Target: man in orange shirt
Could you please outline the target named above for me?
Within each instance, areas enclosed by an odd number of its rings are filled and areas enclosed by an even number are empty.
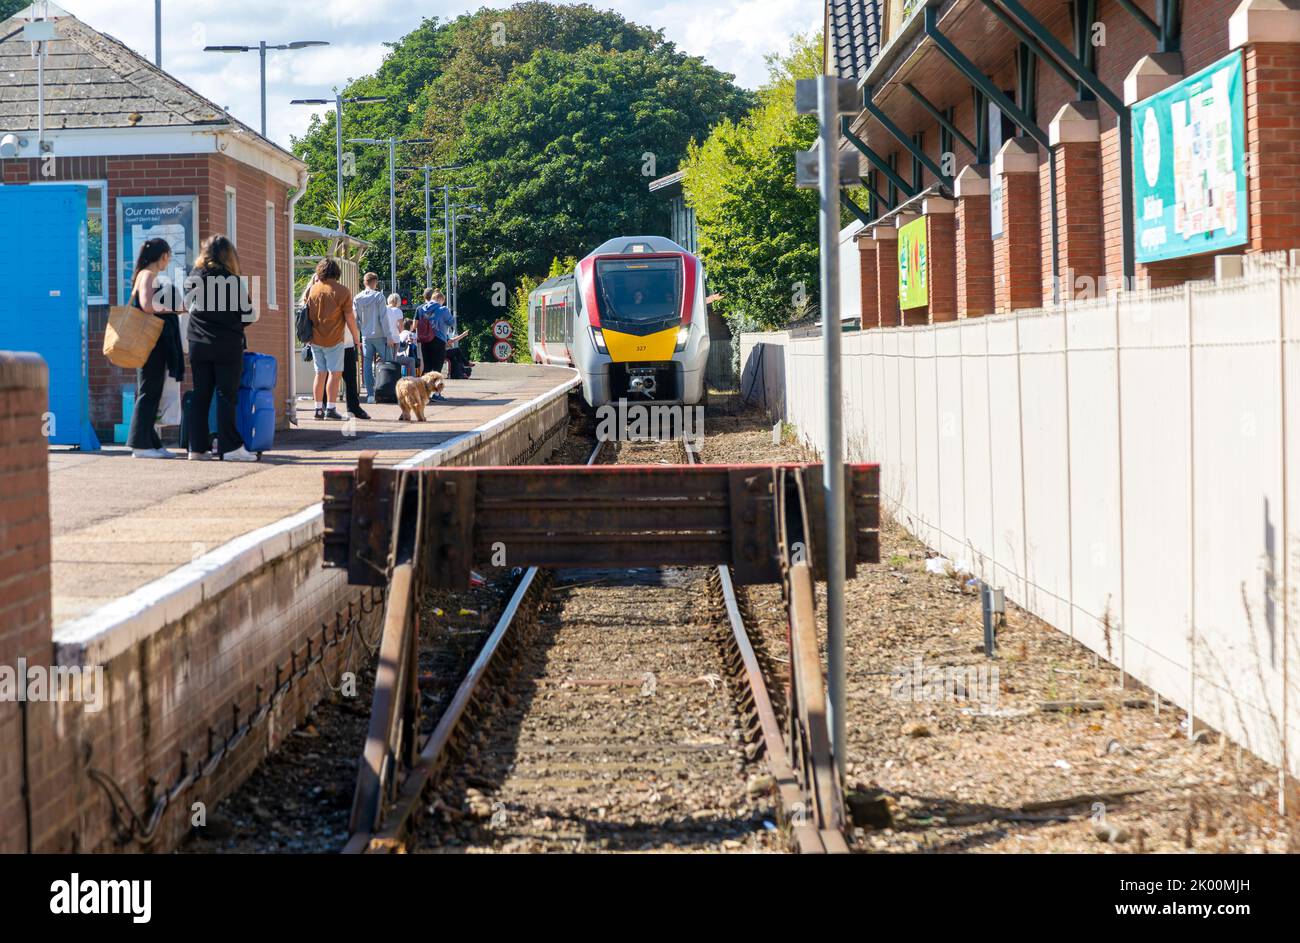
[[[316,280],[307,293],[307,304],[312,324],[311,348],[315,370],[314,397],[316,402],[315,419],[342,420],[335,408],[343,371],[345,331],[350,333],[357,348],[362,347],[354,311],[351,291],[339,282],[340,268],[335,260],[326,258],[320,261],[316,269]]]

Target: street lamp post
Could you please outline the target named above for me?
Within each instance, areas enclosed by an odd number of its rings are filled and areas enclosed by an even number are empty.
[[[295,50],[329,45],[329,41],[297,41],[284,44],[269,44],[265,41],[259,41],[258,46],[242,45],[213,45],[204,47],[206,52],[239,53],[257,50],[260,58],[260,74],[261,136],[267,137],[266,78],[266,55],[268,50]]]
[[[397,252],[396,243],[397,230],[395,193],[396,149],[398,144],[423,144],[434,143],[432,139],[399,139],[394,136],[386,139],[372,138],[360,138],[348,139],[349,143],[376,145],[387,144],[389,151],[390,231],[390,291],[398,291],[398,283],[396,263]]]
[[[461,169],[466,165],[458,164],[456,165],[445,165],[434,167],[427,165],[416,167],[403,166],[397,169],[407,172],[423,172],[424,180],[425,244],[425,254],[426,288],[432,288],[432,266],[430,225],[431,215],[431,174],[435,172]],[[444,184],[443,190],[445,194],[447,188]]]
[[[335,106],[336,114],[336,203],[341,209],[343,196],[342,129],[343,105],[350,104],[385,103],[389,98],[381,96],[365,96],[345,98],[336,89],[333,102]],[[327,99],[293,99],[289,104],[315,106],[323,106],[332,103]]]
[[[450,303],[454,324],[458,315],[458,287],[456,225],[456,220],[470,220],[474,214],[482,210],[482,206],[477,204],[469,205],[453,205],[450,220],[451,276],[451,294],[447,297]],[[463,213],[455,212],[463,209],[475,211],[472,213]]]

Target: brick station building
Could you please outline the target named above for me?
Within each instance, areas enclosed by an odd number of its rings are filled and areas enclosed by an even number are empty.
[[[89,284],[90,419],[102,441],[112,441],[113,425],[122,422],[122,387],[135,387],[135,371],[116,368],[102,354],[103,334],[110,306],[127,303],[130,287],[119,256],[132,266],[135,242],[123,240],[123,208],[149,205],[142,197],[193,205],[190,246],[183,247],[189,265],[200,243],[215,233],[232,236],[239,252],[243,274],[255,278],[259,320],[247,328],[248,348],[279,357],[277,427],[287,425],[292,355],[290,335],[293,283],[293,192],[302,193],[307,166],[114,38],[96,31],[50,2],[48,12],[56,30],[44,64],[44,141],[39,140],[37,62],[21,31],[31,13],[31,7],[0,23],[0,137],[8,135],[18,154],[0,158],[0,181],[4,186],[70,182],[87,185],[90,239]],[[39,317],[39,312],[10,312],[10,316]],[[51,251],[77,251],[75,247],[51,247]]]
[[[1036,307],[1133,288],[1158,288],[1213,276],[1236,271],[1234,256],[1300,248],[1300,3],[1283,0],[827,0],[825,70],[858,83],[864,108],[842,120],[843,147],[859,153],[866,195],[848,197],[857,221],[841,235],[845,279],[857,274],[863,327],[939,322]],[[911,222],[922,228],[928,272],[925,304],[900,307],[898,239]],[[1231,114],[1242,140],[1208,134],[1204,125]],[[1145,109],[1188,91],[1157,119]],[[1206,140],[1223,149],[1218,168],[1203,155]]]

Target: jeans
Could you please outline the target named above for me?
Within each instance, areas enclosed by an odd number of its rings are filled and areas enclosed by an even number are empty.
[[[137,370],[137,390],[127,443],[130,448],[143,450],[158,449],[163,446],[155,427],[155,423],[167,374],[165,345],[161,337],[144,365]]]
[[[363,368],[364,382],[368,396],[368,402],[373,403],[375,387],[374,360],[376,356],[386,362],[391,362],[391,354],[387,336],[383,335],[364,337],[363,348]]]
[[[211,446],[211,434],[207,424],[212,397],[217,396],[218,452],[223,455],[243,447],[244,443],[236,425],[238,393],[242,372],[242,351],[229,351],[207,345],[191,342],[191,365],[194,385],[189,422],[190,441],[187,448],[192,452],[207,453]]]

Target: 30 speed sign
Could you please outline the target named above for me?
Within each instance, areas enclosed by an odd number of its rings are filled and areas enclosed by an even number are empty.
[[[513,355],[513,346],[506,340],[497,341],[493,346],[493,354],[496,360],[504,362],[510,359]]]
[[[508,340],[513,335],[513,329],[510,323],[505,320],[496,320],[493,325],[493,334],[496,339],[501,340]]]

